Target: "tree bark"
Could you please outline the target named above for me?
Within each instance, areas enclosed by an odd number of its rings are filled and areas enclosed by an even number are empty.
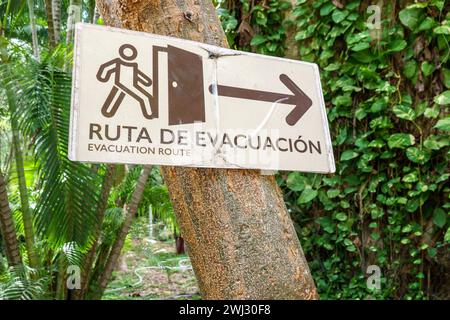
[[[5,252],[9,267],[10,266],[14,266],[21,265],[22,263],[18,241],[11,210],[9,204],[6,187],[6,183],[3,176],[2,172],[0,170],[0,230],[3,237],[5,248]]]
[[[97,5],[95,5],[94,12],[93,20],[92,23],[95,24],[96,24],[99,18],[100,18],[100,14],[98,10]]]
[[[98,284],[92,297],[94,299],[100,299],[107,285],[116,266],[126,238],[132,224],[132,220],[136,214],[140,202],[145,188],[145,186],[151,171],[152,166],[144,166],[136,184],[136,186],[129,204],[125,206],[126,216],[121,228],[113,245],[104,269],[100,277]]]
[[[55,44],[59,44],[61,40],[61,0],[52,0],[52,12],[53,20],[54,32]]]
[[[81,12],[82,0],[70,0],[67,23],[66,44],[69,45],[72,43],[74,35],[75,24],[81,21]]]
[[[22,217],[24,226],[25,239],[25,243],[27,250],[28,258],[30,267],[37,268],[39,263],[35,252],[34,245],[35,238],[34,233],[33,220],[29,204],[29,199],[25,175],[24,166],[23,153],[21,149],[18,125],[14,117],[14,114],[16,110],[16,102],[14,98],[14,94],[9,87],[6,91],[9,108],[11,121],[12,139],[13,148],[16,166],[16,171],[18,180],[19,192],[20,196]]]
[[[273,176],[264,176],[253,170],[233,170],[197,169],[178,167],[162,167],[164,178],[168,187],[182,235],[185,239],[203,299],[317,299],[316,289],[291,220],[286,209],[281,192]],[[227,46],[226,39],[212,3],[208,0],[157,0],[149,1],[117,0],[98,0],[97,5],[106,24],[121,28],[177,37],[225,47]]]
[[[58,253],[56,260],[57,264],[56,288],[55,297],[58,300],[65,300],[67,295],[66,276],[67,264],[63,253],[62,250]]]
[[[81,284],[82,288],[75,291],[72,297],[75,300],[83,299],[85,297],[89,284],[89,279],[92,271],[94,259],[96,254],[100,239],[103,221],[105,216],[105,212],[107,208],[109,195],[113,184],[114,176],[116,169],[116,165],[108,165],[106,169],[105,175],[103,181],[101,193],[97,208],[97,214],[98,220],[97,225],[94,232],[94,242],[88,253],[85,258],[81,278]]]
[[[95,0],[88,0],[87,7],[88,14],[87,15],[87,20],[89,23],[93,23],[95,24],[94,18],[95,14],[95,9],[96,3],[95,5]]]
[[[294,39],[297,32],[297,27],[295,21],[295,17],[292,9],[289,11],[285,20],[286,28],[286,38],[285,45],[286,43],[285,57],[291,59],[298,59],[298,42]],[[292,8],[295,8],[297,0],[289,0]]]
[[[53,16],[52,1],[53,0],[45,0],[45,4],[47,20],[48,33],[48,37],[49,47],[53,49],[56,45],[55,38],[55,32]]]
[[[32,38],[33,54],[38,61],[40,58],[39,47],[37,34],[35,17],[34,10],[34,1],[32,0],[27,0],[27,4],[29,11],[29,15],[31,32]]]

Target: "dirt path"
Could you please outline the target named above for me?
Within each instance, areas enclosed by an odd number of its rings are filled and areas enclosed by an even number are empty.
[[[199,299],[197,283],[187,254],[177,255],[175,251],[175,245],[173,240],[165,242],[150,240],[146,238],[141,239],[137,238],[133,238],[128,244],[128,249],[121,259],[119,270],[114,273],[114,278],[108,287],[103,299],[107,300],[126,299]]]

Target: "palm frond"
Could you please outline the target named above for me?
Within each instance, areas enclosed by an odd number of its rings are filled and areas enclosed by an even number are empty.
[[[103,222],[102,231],[102,243],[108,245],[112,245],[116,237],[117,233],[125,219],[125,213],[122,208],[114,207],[115,208],[110,208],[105,211],[105,217]]]
[[[76,242],[68,242],[70,243],[65,243],[62,247],[61,253],[63,254],[67,261],[68,265],[74,265],[80,267],[82,267],[83,263],[84,255],[85,252],[83,252],[82,248],[80,248]]]
[[[32,59],[16,59],[16,61],[27,61],[19,65],[14,65],[14,72],[6,73],[8,85],[14,86],[14,90],[17,94],[18,110],[13,116],[18,120],[21,130],[34,141],[33,149],[38,169],[38,173],[41,184],[38,202],[34,211],[37,230],[47,238],[54,248],[58,248],[67,243],[75,242],[81,247],[88,247],[92,242],[92,231],[97,223],[96,208],[99,187],[101,182],[99,176],[86,165],[69,161],[67,156],[68,152],[68,142],[71,88],[71,76],[67,73],[52,65],[54,56],[44,57],[42,63]],[[6,70],[1,70],[4,76]]]
[[[0,300],[30,300],[43,298],[45,292],[45,288],[48,280],[45,276],[38,277],[32,277],[34,270],[21,266],[12,267],[4,274],[0,278]],[[35,278],[38,280],[31,280]]]

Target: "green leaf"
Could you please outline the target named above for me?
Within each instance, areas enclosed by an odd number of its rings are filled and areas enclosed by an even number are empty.
[[[418,8],[405,8],[399,12],[399,17],[402,24],[412,30],[414,30],[418,25],[420,21],[420,17],[422,13],[422,9]]]
[[[420,204],[419,198],[413,198],[409,200],[408,201],[405,208],[406,208],[406,211],[411,213],[416,211],[418,208]]]
[[[450,116],[447,117],[439,120],[434,127],[435,128],[446,131],[450,131]]]
[[[370,43],[368,42],[361,42],[354,45],[353,44],[350,48],[354,51],[357,52],[370,48]]]
[[[383,99],[378,99],[372,104],[370,108],[370,112],[374,112],[373,113],[382,111],[383,110],[387,107],[387,104],[385,100]]]
[[[427,101],[422,101],[418,103],[415,108],[415,112],[417,117],[422,115],[427,107],[428,105]]]
[[[351,96],[348,94],[344,94],[346,95],[342,95],[336,96],[336,97],[332,99],[332,103],[336,106],[350,106],[352,102]]]
[[[366,52],[357,52],[351,55],[355,59],[359,62],[364,63],[369,63],[376,59],[376,56]]]
[[[382,140],[380,139],[376,139],[372,141],[371,141],[368,146],[372,148],[382,148],[385,144],[386,143]]]
[[[423,164],[429,161],[430,157],[431,156],[429,152],[425,150],[421,150],[415,147],[411,147],[407,149],[406,154],[409,160],[416,163]]]
[[[424,116],[427,118],[437,118],[439,115],[440,111],[438,105],[435,105],[431,108],[426,108],[424,112]]]
[[[445,181],[449,179],[450,177],[450,173],[446,173],[448,174],[444,174],[439,177],[436,181],[436,183],[444,182]]]
[[[338,196],[340,194],[340,190],[338,189],[329,189],[327,192],[327,196],[330,198],[334,198]]]
[[[435,69],[435,65],[427,61],[426,61],[422,63],[421,69],[424,76],[427,77],[433,73]]]
[[[353,245],[352,241],[350,239],[346,238],[345,240],[344,238],[344,244],[345,246],[349,246]]]
[[[289,175],[286,182],[287,186],[290,190],[297,191],[301,191],[305,189],[305,188],[308,184],[308,179],[303,175],[298,172],[293,172],[289,174]]]
[[[314,189],[311,188],[311,186],[307,186],[302,192],[298,200],[299,205],[300,204],[304,204],[309,202],[316,198],[318,194],[318,191]]]
[[[340,206],[345,209],[348,209],[350,206],[349,202],[345,200],[341,200],[340,202]]]
[[[450,227],[449,227],[446,232],[444,236],[444,241],[449,242],[450,242]]]
[[[450,139],[448,136],[442,137],[444,136],[435,135],[431,135],[424,141],[424,145],[427,149],[432,150],[438,150],[446,146],[450,145]]]
[[[342,221],[346,221],[347,220],[347,216],[346,214],[342,212],[338,212],[335,216],[336,219],[342,222]]]
[[[389,148],[399,148],[403,149],[412,145],[414,145],[415,141],[414,135],[403,133],[392,134],[388,139],[388,144]]]
[[[381,236],[379,232],[374,232],[372,233],[371,234],[371,238],[374,238],[372,239],[376,240],[380,239]]]
[[[444,68],[442,68],[442,73],[445,87],[449,89],[450,89],[450,69]]]
[[[346,41],[348,45],[349,45],[362,42],[365,40],[367,40],[363,42],[368,42],[370,41],[370,36],[369,32],[365,31],[367,32],[362,32],[354,34],[355,33],[351,33],[346,37]]]
[[[412,121],[414,120],[416,116],[414,110],[411,108],[407,106],[403,105],[397,105],[393,107],[393,111],[396,116],[401,119]]]
[[[447,90],[442,93],[434,98],[434,102],[440,105],[446,105],[450,104],[450,90]]]
[[[359,7],[360,5],[360,1],[358,0],[354,1],[352,1],[348,3],[345,7],[345,8],[349,10],[353,10]]]
[[[408,60],[410,61],[406,62],[403,68],[403,72],[405,76],[409,79],[413,78],[415,75],[417,71],[417,62],[414,60]]]
[[[320,10],[320,16],[325,16],[331,13],[335,8],[335,6],[331,3],[327,3],[327,4],[323,6]]]
[[[343,144],[347,138],[348,134],[347,129],[348,128],[344,127],[339,130],[339,134],[336,137],[336,143],[339,145]]]
[[[446,0],[432,0],[431,3],[432,5],[437,7],[439,11],[442,11],[444,7],[445,1]]]
[[[341,67],[339,63],[332,63],[330,64],[326,67],[323,69],[326,71],[333,71],[337,70]]]
[[[347,161],[355,158],[360,154],[352,150],[346,150],[341,154],[340,161]]]
[[[433,31],[435,34],[439,34],[450,35],[450,25],[444,25],[436,27]]]
[[[402,50],[407,47],[407,43],[405,40],[401,39],[402,40],[396,40],[389,42],[388,46],[387,47],[387,52],[397,52]]]
[[[448,216],[443,209],[439,208],[437,208],[434,210],[433,217],[433,223],[440,228],[444,227],[446,225]]]
[[[308,38],[312,36],[312,33],[311,33],[306,30],[302,30],[300,31],[295,35],[295,39],[296,41],[300,41]]]
[[[258,34],[254,36],[251,41],[250,45],[255,46],[257,46],[267,41],[267,39],[263,36]]]
[[[418,31],[425,31],[434,28],[437,24],[437,23],[434,19],[430,17],[426,17],[420,24],[418,28]]]
[[[402,181],[407,183],[411,183],[415,182],[419,180],[418,176],[418,172],[417,171],[413,171],[413,172],[406,174],[402,179]]]
[[[336,23],[338,23],[342,21],[348,16],[349,12],[350,11],[344,10],[337,10],[339,9],[335,10],[334,11],[332,15],[332,20]]]

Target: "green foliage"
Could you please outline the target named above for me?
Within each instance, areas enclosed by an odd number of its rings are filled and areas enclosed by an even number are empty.
[[[37,273],[31,270],[21,267],[15,267],[9,269],[7,273],[0,274],[0,300],[24,300],[41,299],[45,298],[45,288],[47,284],[48,278],[44,276],[40,275],[36,280],[32,279],[32,275]]]
[[[37,164],[41,191],[35,210],[36,224],[38,231],[45,234],[45,238],[57,248],[67,243],[74,241],[77,245],[84,247],[90,244],[93,227],[97,222],[96,209],[100,179],[87,165],[70,161],[68,157],[68,132],[70,112],[70,106],[71,78],[67,73],[55,66],[52,60],[57,52],[40,62],[26,57],[14,61],[27,61],[27,63],[20,62],[15,67],[9,85],[15,87],[18,94],[18,107],[16,117],[24,133],[29,136],[33,135],[35,140],[34,149],[35,160]]]
[[[279,183],[285,192],[285,198],[322,299],[337,298],[393,298],[416,299],[428,298],[429,282],[439,288],[440,276],[435,266],[443,263],[439,256],[447,254],[450,235],[449,210],[449,135],[450,73],[449,68],[450,46],[450,22],[449,5],[442,1],[434,1],[406,4],[397,1],[385,3],[381,10],[381,29],[370,23],[370,14],[366,11],[369,1],[298,0],[292,12],[296,29],[294,36],[300,59],[317,63],[320,69],[337,166],[336,175],[326,175],[291,173],[278,176]],[[252,41],[256,52],[283,54],[283,49],[294,44],[281,37],[277,50],[269,52],[265,46],[271,35],[277,36],[278,30],[255,33]],[[381,290],[368,290],[366,283],[366,268],[370,265],[379,265],[382,275]],[[234,30],[228,29],[228,36],[234,44],[242,24],[241,16],[228,12],[227,20],[236,19]],[[275,21],[288,26],[293,21]],[[267,2],[255,1],[255,7]],[[280,16],[288,17],[288,12],[280,12]],[[251,20],[251,27],[258,22]]]
[[[147,216],[150,209],[152,211],[154,221],[162,222],[169,228],[179,235],[179,228],[177,223],[175,217],[167,188],[164,184],[158,167],[153,167],[149,180],[144,190],[138,209],[138,215]],[[131,197],[136,183],[141,171],[141,166],[135,166],[128,171],[123,180],[117,187],[113,189],[109,201],[111,209],[129,201]]]
[[[222,23],[222,26],[227,35],[228,42],[231,48],[250,51],[253,47],[259,53],[270,55],[281,55],[284,50],[284,41],[286,38],[286,31],[283,22],[286,10],[290,8],[291,4],[287,1],[270,0],[266,1],[258,1],[240,0],[238,1],[230,1],[226,3],[223,1],[218,1],[221,6],[218,10]]]

